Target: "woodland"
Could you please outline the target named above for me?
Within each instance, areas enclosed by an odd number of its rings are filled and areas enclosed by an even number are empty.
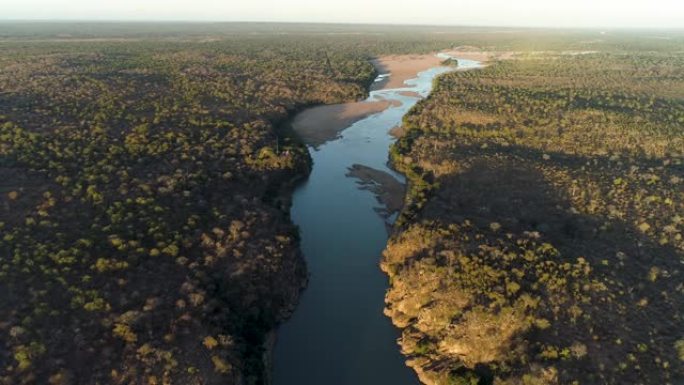
[[[401,349],[423,382],[445,384],[575,384],[681,384],[684,358],[682,261],[684,257],[684,37],[670,32],[624,32],[517,30],[474,28],[194,23],[0,23],[0,292],[0,385],[135,384],[268,384],[268,339],[275,327],[290,315],[306,282],[306,267],[299,248],[298,232],[288,215],[292,189],[312,168],[308,151],[288,126],[292,115],[308,106],[362,100],[377,73],[369,61],[379,55],[433,52],[466,44],[490,51],[516,51],[515,59],[490,62],[484,70],[449,73],[437,79],[433,95],[419,103],[404,120],[406,134],[391,150],[391,163],[410,179],[407,200],[381,263],[390,278],[386,312],[402,330]]]
[[[680,384],[684,379],[684,270],[684,51],[653,43],[647,53],[638,42],[598,51],[521,51],[511,60],[493,62],[482,70],[449,73],[437,80],[433,93],[404,118],[405,135],[392,148],[392,164],[411,179],[405,207],[383,257],[382,268],[391,276],[386,312],[403,331],[399,345],[425,384]]]

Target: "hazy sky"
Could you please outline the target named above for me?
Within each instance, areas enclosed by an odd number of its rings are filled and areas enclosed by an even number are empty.
[[[684,0],[0,0],[0,19],[159,20],[329,22],[412,24],[548,26],[553,27],[667,27],[684,28]]]

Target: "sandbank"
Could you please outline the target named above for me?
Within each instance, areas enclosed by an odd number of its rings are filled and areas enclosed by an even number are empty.
[[[350,177],[358,179],[359,188],[371,191],[375,194],[377,199],[384,207],[375,210],[384,218],[388,218],[398,211],[403,207],[405,192],[405,185],[401,183],[389,173],[359,164],[353,164],[346,175]]]
[[[369,116],[383,111],[389,107],[395,105],[396,101],[389,100],[368,101],[331,105],[326,105],[310,108],[297,115],[293,121],[292,126],[306,144],[316,147],[330,140],[337,138],[340,132],[354,123]]]
[[[422,72],[434,67],[440,66],[443,60],[433,54],[425,54],[423,55],[393,55],[385,56],[372,60],[372,63],[380,74],[385,74],[390,73],[391,75],[372,85],[371,90],[391,89],[407,87],[404,81],[415,78],[418,73]]]

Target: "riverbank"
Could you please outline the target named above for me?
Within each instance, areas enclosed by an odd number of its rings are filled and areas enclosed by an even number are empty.
[[[340,132],[354,123],[367,117],[385,110],[391,106],[396,105],[397,101],[387,100],[378,100],[376,101],[363,101],[340,104],[318,106],[305,110],[296,116],[292,122],[292,126],[295,131],[306,144],[315,147],[319,146],[338,137]]]
[[[443,60],[438,57],[434,54],[424,54],[422,55],[391,55],[380,57],[371,61],[380,74],[390,74],[390,76],[382,77],[371,86],[371,90],[381,90],[401,88],[406,87],[405,81],[415,78],[417,74],[432,68],[440,66]]]
[[[360,189],[364,189],[373,192],[379,203],[383,206],[376,210],[384,219],[388,219],[396,213],[403,207],[403,203],[406,191],[405,185],[397,180],[394,176],[384,171],[358,164],[353,164],[346,175],[348,177],[358,179],[357,183]]]

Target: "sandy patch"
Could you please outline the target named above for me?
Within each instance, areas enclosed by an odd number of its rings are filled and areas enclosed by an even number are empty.
[[[390,129],[388,133],[395,138],[398,139],[404,136],[406,131],[404,127],[400,125],[397,125]]]
[[[370,102],[360,102],[320,106],[311,108],[304,111],[296,116],[292,124],[293,129],[299,134],[306,144],[314,146],[318,146],[330,140],[337,138],[340,132],[354,123],[369,116],[380,112],[397,103],[399,101],[391,100],[379,100]]]
[[[506,51],[490,51],[482,50],[481,48],[472,46],[459,46],[451,50],[443,51],[446,54],[452,57],[483,62],[499,60],[509,60],[514,58],[516,52]]]
[[[392,99],[388,99],[384,97],[379,95],[375,95],[374,99],[376,99],[380,101],[388,101],[392,107],[399,107],[403,105],[403,104],[400,100]]]
[[[388,218],[399,211],[403,207],[405,192],[405,186],[396,179],[389,173],[358,164],[354,164],[346,175],[350,177],[358,179],[359,188],[371,191],[375,194],[378,201],[384,206],[375,210],[384,218]]]
[[[412,91],[401,91],[397,94],[404,96],[418,98],[422,98],[422,97],[418,92]]]
[[[393,55],[381,57],[372,61],[372,63],[380,74],[390,73],[392,75],[372,84],[371,90],[375,90],[401,88],[406,87],[405,81],[416,77],[418,73],[440,65],[443,60],[432,54],[424,55]]]

